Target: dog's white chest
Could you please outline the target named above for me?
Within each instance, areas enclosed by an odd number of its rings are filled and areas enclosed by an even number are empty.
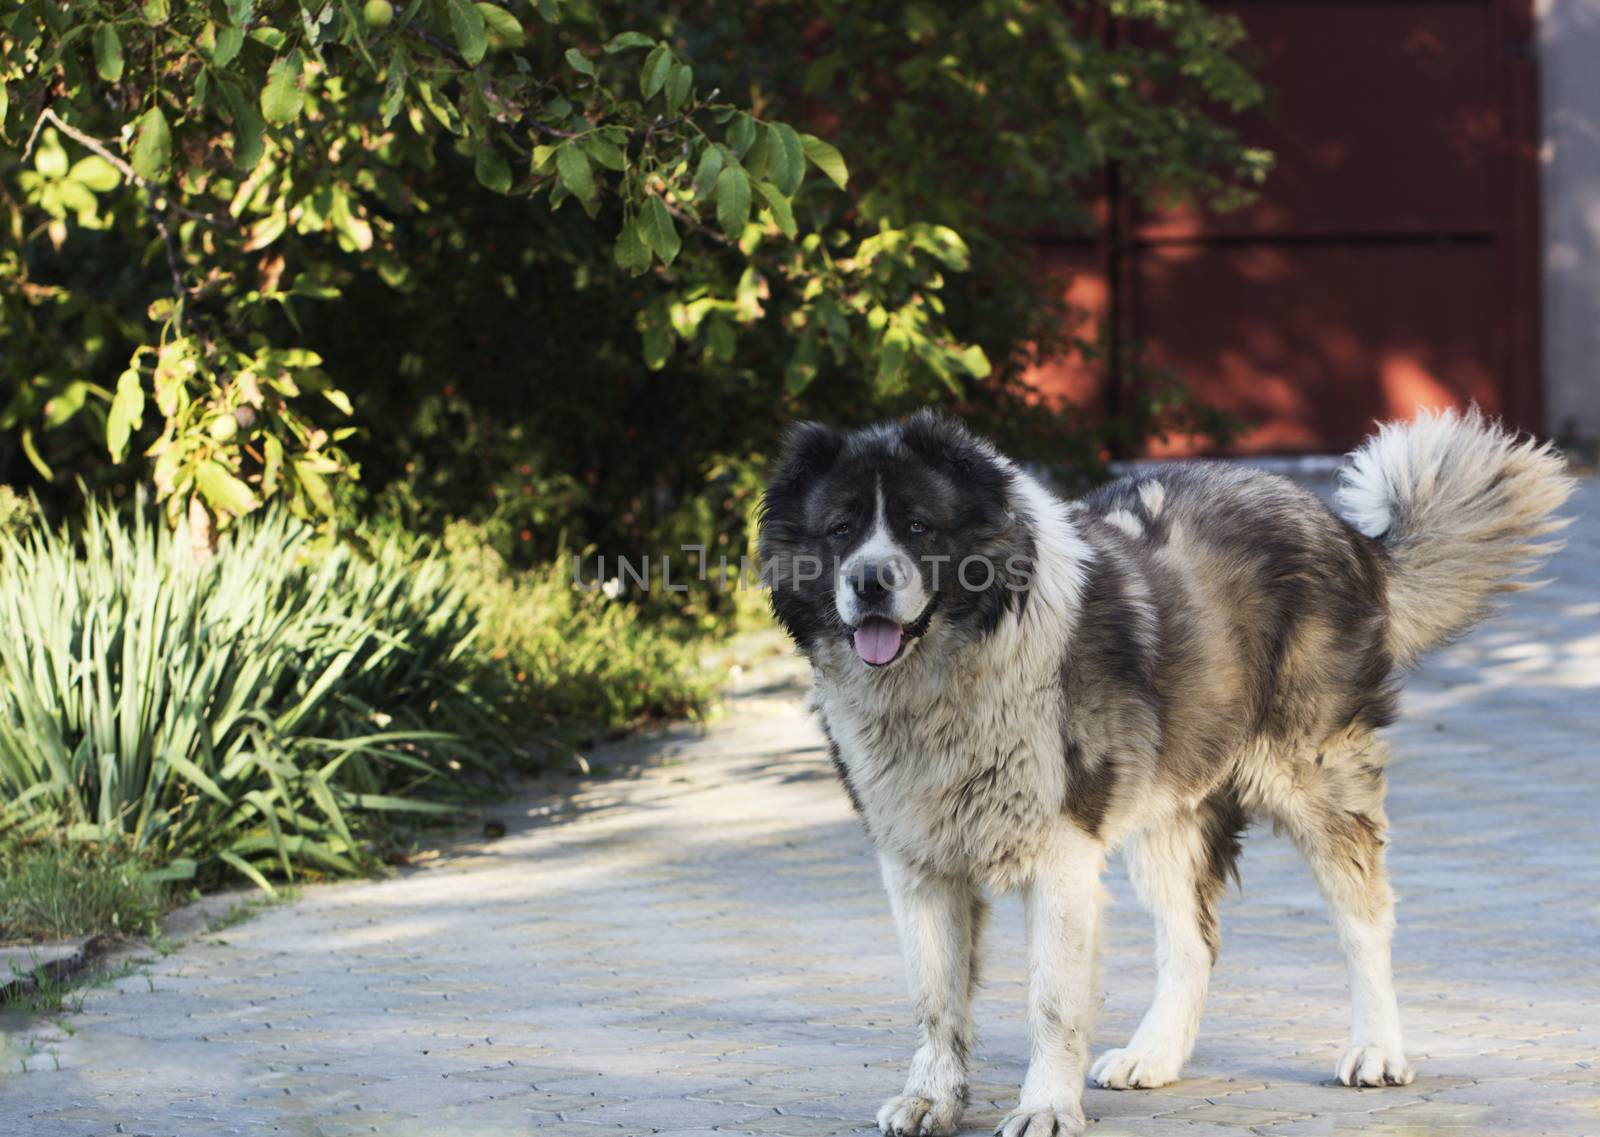
[[[996,887],[1011,887],[1027,876],[1042,839],[1060,817],[1065,777],[1060,738],[1059,703],[1039,693],[956,690],[912,709],[873,706],[822,687],[820,705],[878,847],[933,872],[977,879]]]

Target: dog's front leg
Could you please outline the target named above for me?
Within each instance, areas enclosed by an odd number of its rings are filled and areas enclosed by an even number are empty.
[[[1078,1137],[1085,1127],[1082,1099],[1092,1024],[1097,1008],[1096,960],[1101,900],[1100,875],[1105,857],[1102,844],[1066,823],[1039,858],[1024,894],[1030,978],[1029,989],[1030,1061],[1017,1108],[1004,1119],[996,1132],[1003,1137]]]
[[[919,1041],[903,1092],[885,1103],[876,1118],[882,1133],[897,1137],[955,1134],[965,1100],[968,1054],[971,1042],[970,995],[976,979],[977,947],[985,907],[980,893],[971,882],[919,872],[887,853],[881,857],[883,876],[899,934],[917,1020]]]

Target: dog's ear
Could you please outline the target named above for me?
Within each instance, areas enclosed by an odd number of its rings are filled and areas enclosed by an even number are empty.
[[[906,446],[923,461],[962,483],[986,485],[992,482],[998,483],[1000,472],[995,463],[995,452],[989,444],[971,432],[960,420],[942,416],[930,410],[921,410],[907,418],[902,425],[902,438]]]
[[[843,447],[843,436],[837,431],[822,423],[808,421],[793,424],[786,429],[769,483],[769,495],[782,493],[796,485],[824,473],[838,457]]]

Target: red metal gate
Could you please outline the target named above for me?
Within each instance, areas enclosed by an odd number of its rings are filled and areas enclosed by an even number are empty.
[[[1232,449],[1239,453],[1333,452],[1353,446],[1377,419],[1406,416],[1420,406],[1479,404],[1528,429],[1540,427],[1537,114],[1531,0],[1240,0],[1229,5],[1250,31],[1275,106],[1245,127],[1246,137],[1275,151],[1278,163],[1255,206],[1223,217],[1188,210],[1150,216],[1113,190],[1104,231],[1091,241],[1044,246],[1046,262],[1072,274],[1069,296],[1116,346],[1139,346],[1148,362],[1175,372],[1201,400],[1232,412],[1247,425]],[[1133,395],[1139,372],[1116,350],[1098,367],[1065,361],[1039,369],[1033,379],[1041,392],[1118,409]],[[1146,448],[1153,455],[1197,453],[1197,440],[1179,437]]]

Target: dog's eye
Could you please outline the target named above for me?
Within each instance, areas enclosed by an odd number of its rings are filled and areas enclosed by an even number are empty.
[[[925,523],[918,519],[912,519],[909,524],[909,531],[915,535],[920,535],[927,532],[927,527]]]
[[[843,537],[848,535],[852,529],[848,522],[841,522],[833,526],[831,532],[834,537]]]

